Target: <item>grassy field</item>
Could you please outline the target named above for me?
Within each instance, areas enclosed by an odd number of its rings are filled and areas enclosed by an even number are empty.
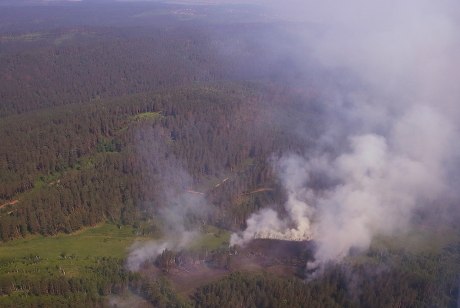
[[[130,117],[129,119],[132,121],[148,120],[155,121],[162,118],[163,116],[160,114],[162,113],[154,112],[144,112],[146,113],[141,113]]]
[[[192,246],[197,247],[207,247],[211,250],[227,247],[230,240],[230,237],[231,233],[229,232],[224,231],[220,231],[216,228],[215,227],[216,231],[211,233],[207,233],[201,236],[201,238]]]
[[[9,243],[0,244],[0,275],[10,273],[24,273],[30,275],[43,275],[44,272],[52,272],[57,269],[68,277],[78,276],[81,269],[94,263],[96,258],[106,257],[125,258],[128,252],[127,248],[134,242],[135,238],[133,233],[134,229],[130,227],[123,227],[119,228],[112,224],[104,223],[96,227],[84,230],[72,235],[61,235],[53,237],[48,237],[38,236],[16,240]]]
[[[54,45],[59,45],[67,41],[71,41],[74,37],[75,36],[75,32],[70,32],[72,33],[67,33],[60,36],[53,41]]]
[[[7,41],[5,42],[12,41],[34,41],[42,38],[42,33],[36,32],[30,32],[32,33],[21,34],[23,35],[9,36],[4,36],[0,38],[0,40]]]
[[[0,275],[6,275],[16,273],[22,273],[31,277],[36,276],[64,274],[68,277],[78,277],[86,267],[90,266],[99,259],[104,257],[125,258],[129,252],[128,248],[136,241],[146,241],[155,239],[151,236],[134,236],[135,228],[124,226],[118,228],[115,224],[103,223],[96,227],[87,229],[71,235],[61,235],[53,237],[37,236],[15,240],[9,243],[0,244]],[[216,232],[204,234],[193,247],[207,246],[210,250],[222,247],[229,241],[230,233],[226,232],[219,232],[216,227]]]

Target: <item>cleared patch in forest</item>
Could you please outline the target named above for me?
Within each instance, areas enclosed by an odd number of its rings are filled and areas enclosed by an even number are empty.
[[[65,277],[72,277],[77,276],[81,269],[94,263],[97,258],[105,257],[124,258],[127,254],[127,248],[134,242],[135,236],[133,233],[134,228],[124,226],[119,228],[114,224],[104,223],[94,228],[90,228],[71,235],[62,235],[51,237],[36,236],[27,238],[15,240],[9,243],[0,244],[0,261],[2,265],[0,270],[0,274],[13,273],[24,273],[33,276],[41,276],[47,273],[54,275],[57,273],[65,273]]]
[[[411,253],[439,253],[442,249],[459,241],[459,235],[456,229],[446,226],[437,229],[427,226],[418,226],[420,227],[410,229],[406,234],[395,236],[379,237],[374,240],[372,247],[379,249],[384,249],[397,250],[402,249]]]
[[[150,120],[154,121],[164,116],[160,114],[162,113],[156,112],[144,112],[146,113],[141,113],[130,117],[129,119],[132,121]]]
[[[207,247],[210,249],[217,249],[223,247],[227,247],[230,239],[231,232],[221,230],[214,227],[209,227],[209,228],[211,232],[203,235],[200,238],[195,244],[194,247],[198,248],[199,247]]]
[[[30,33],[28,33],[20,35],[14,36],[4,36],[0,38],[0,41],[6,41],[4,42],[13,41],[35,41],[42,38],[42,33],[34,32]]]
[[[69,41],[73,39],[76,33],[77,32],[69,32],[71,33],[67,33],[60,36],[53,41],[54,45],[59,45],[67,41]]]

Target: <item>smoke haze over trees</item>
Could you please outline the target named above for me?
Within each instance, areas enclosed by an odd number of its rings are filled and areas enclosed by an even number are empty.
[[[32,296],[41,305],[68,306],[70,292],[78,304],[99,307],[111,306],[104,298],[110,294],[136,294],[151,305],[166,307],[211,307],[242,304],[267,307],[456,307],[459,264],[458,234],[459,100],[459,6],[453,1],[318,1],[223,1],[219,2],[87,1],[23,1],[1,4],[0,19],[0,240],[5,243],[73,233],[108,222],[120,230],[131,227],[141,239],[127,249],[126,260],[101,256],[94,258],[94,265],[66,275],[57,264],[34,271],[27,265],[49,262],[33,256],[1,260],[5,271],[0,273],[1,307],[33,307]],[[278,260],[278,255],[258,242],[250,244],[256,237],[310,242],[303,249]],[[199,282],[184,300],[176,273],[193,268],[219,273],[213,280]],[[203,233],[222,240],[222,234],[233,234],[221,248],[195,247]],[[221,274],[252,267],[270,271],[263,274],[235,273],[218,280]],[[441,235],[445,240],[434,249],[424,240]],[[399,241],[405,241],[419,253],[400,248]],[[21,273],[16,267],[20,262],[26,269]]]
[[[282,167],[279,173],[289,194],[286,209],[292,213],[291,220],[298,221],[301,214],[304,225],[298,224],[301,233],[318,241],[319,247],[316,256],[318,261],[339,260],[348,254],[351,248],[367,249],[374,235],[406,231],[415,211],[432,207],[439,211],[447,210],[446,197],[456,194],[456,182],[449,171],[458,164],[458,108],[459,90],[452,82],[458,79],[458,57],[455,51],[458,47],[458,17],[452,13],[456,5],[451,1],[436,3],[430,1],[399,3],[365,3],[357,0],[344,4],[337,1],[327,1],[320,3],[305,4],[306,14],[295,17],[327,23],[321,34],[314,36],[308,31],[299,30],[299,38],[304,37],[305,48],[310,51],[304,60],[310,64],[336,73],[331,81],[321,89],[328,118],[327,130],[317,141],[316,150],[303,155],[288,154],[279,158]],[[320,191],[314,188],[313,174],[322,174],[331,183]],[[262,229],[268,224],[277,225],[273,218],[257,218]],[[248,221],[252,228],[246,232],[255,233],[258,229]]]

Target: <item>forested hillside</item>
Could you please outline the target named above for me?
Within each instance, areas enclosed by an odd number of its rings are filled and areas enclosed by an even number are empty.
[[[209,223],[214,224],[226,216],[226,229],[240,225],[254,209],[273,202],[278,196],[270,191],[257,194],[244,207],[233,202],[245,192],[267,187],[275,189],[274,176],[268,163],[269,157],[281,149],[300,148],[293,138],[283,132],[282,113],[276,116],[259,111],[277,104],[278,96],[289,97],[280,88],[250,83],[216,83],[199,86],[178,88],[128,96],[122,98],[54,108],[8,117],[2,121],[2,182],[0,195],[6,204],[19,198],[17,203],[4,205],[3,209],[1,237],[6,240],[32,233],[51,235],[61,232],[71,233],[85,226],[90,226],[106,219],[119,223],[132,224],[142,211],[154,210],[165,206],[164,186],[178,169],[186,170],[194,180],[182,189],[202,189],[218,210]],[[207,182],[224,176],[230,179],[215,189]]]
[[[66,30],[56,29],[27,34],[13,33],[4,36],[4,52],[0,54],[1,85],[0,90],[2,123],[0,198],[2,206],[1,238],[5,241],[32,233],[50,235],[62,232],[69,233],[107,219],[118,223],[131,224],[147,209],[153,212],[164,205],[163,186],[175,169],[185,169],[194,180],[187,189],[202,189],[217,210],[207,223],[224,222],[226,229],[241,225],[253,210],[282,198],[276,187],[268,160],[272,153],[306,146],[288,131],[302,120],[311,118],[312,136],[320,130],[319,112],[315,106],[315,91],[294,89],[276,81],[291,68],[282,67],[288,55],[278,56],[267,49],[268,43],[261,34],[277,28],[270,24],[231,24],[212,27],[205,24],[184,26],[177,22],[174,26],[143,26],[119,28],[89,27]],[[263,187],[270,189],[248,197],[245,206],[235,206],[243,193]],[[226,179],[225,185],[213,190],[210,183]],[[290,110],[299,115],[291,124],[286,122]],[[259,79],[264,81],[239,81],[243,79]]]
[[[115,97],[207,81],[233,79],[251,79],[266,76],[268,70],[273,69],[273,75],[282,73],[281,68],[274,66],[278,63],[263,63],[266,44],[259,39],[259,43],[252,47],[249,41],[259,33],[271,28],[257,25],[238,25],[216,30],[206,26],[176,27],[169,28],[157,27],[130,28],[126,31],[101,28],[83,28],[73,31],[53,33],[39,32],[32,34],[32,40],[48,35],[55,39],[44,40],[55,44],[50,46],[19,52],[5,52],[0,54],[1,86],[0,96],[2,100],[0,116],[23,113],[32,110],[73,103],[84,102],[101,98]],[[16,35],[11,38],[11,42],[6,39],[5,50],[9,45],[14,50],[14,42],[28,39],[27,35]],[[233,52],[224,51],[230,48],[228,39],[241,46]],[[245,38],[228,37],[244,32]],[[63,46],[56,45],[56,41],[63,40]],[[224,34],[225,40],[218,36]]]
[[[203,195],[211,208],[206,217],[189,216],[184,224],[187,229],[220,227],[222,231],[240,228],[251,213],[262,207],[283,203],[284,193],[277,182],[269,162],[270,158],[283,150],[302,151],[309,146],[289,132],[299,124],[311,126],[312,137],[321,131],[321,116],[314,89],[295,88],[279,82],[281,76],[293,76],[282,67],[289,59],[271,52],[262,34],[269,29],[279,31],[274,25],[258,23],[209,25],[197,23],[187,26],[164,16],[151,26],[99,27],[58,28],[33,31],[22,30],[3,33],[0,57],[0,132],[0,239],[14,246],[19,239],[39,235],[61,237],[89,227],[97,227],[106,220],[120,228],[131,228],[133,234],[157,237],[161,235],[161,223],[154,218],[171,204],[170,191]],[[83,258],[78,250],[72,254],[60,253],[56,261],[38,248],[32,254],[3,258],[4,270],[1,277],[2,307],[68,306],[108,306],[103,296],[133,292],[149,299],[154,282],[122,270],[124,260],[97,255]],[[220,259],[226,255],[205,253],[190,260]],[[77,265],[77,271],[71,267],[65,259]],[[4,11],[13,15],[19,8]],[[182,301],[171,289],[172,298]],[[24,30],[28,28],[25,16]]]
[[[371,252],[353,255],[341,265],[328,264],[321,275],[306,268],[306,263],[313,260],[314,243],[277,247],[258,243],[248,247],[229,247],[230,233],[244,229],[249,216],[263,208],[273,208],[283,217],[287,193],[271,162],[285,153],[305,154],[315,151],[319,138],[328,128],[324,89],[333,82],[333,72],[314,69],[298,60],[299,45],[291,36],[293,28],[309,26],[271,18],[249,6],[191,5],[156,3],[118,3],[108,8],[103,1],[88,3],[72,3],[3,5],[0,15],[0,307],[355,307],[456,307],[459,252],[456,225],[437,230],[423,225],[419,231],[434,244],[426,251],[414,253],[397,245],[373,245]],[[181,202],[192,202],[197,195],[206,208],[205,214],[189,211],[182,214],[176,228],[183,232],[194,231],[201,236],[188,246],[163,249],[158,255],[141,263],[137,274],[124,265],[131,245],[167,237],[176,226],[164,217]],[[313,176],[311,185],[324,186],[322,176]],[[332,143],[329,153],[335,155]]]

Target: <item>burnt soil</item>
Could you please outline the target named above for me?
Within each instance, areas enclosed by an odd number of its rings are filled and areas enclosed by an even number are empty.
[[[176,291],[184,295],[189,295],[193,293],[194,289],[206,283],[213,282],[230,273],[235,271],[250,272],[257,272],[266,271],[284,277],[301,277],[304,271],[304,267],[309,258],[312,255],[313,245],[310,241],[289,241],[269,239],[255,239],[244,247],[238,249],[236,253],[230,253],[231,263],[227,269],[217,269],[210,267],[208,262],[202,262],[192,266],[172,268],[166,275],[172,280]]]

